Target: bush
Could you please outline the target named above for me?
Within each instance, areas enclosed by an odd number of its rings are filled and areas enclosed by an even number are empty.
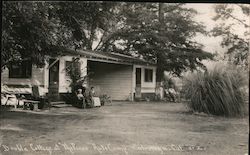
[[[66,93],[68,94],[61,94],[61,96],[60,96],[62,100],[66,102],[68,104],[73,104],[77,101],[76,100],[72,94],[70,93]]]
[[[204,73],[199,73],[193,74],[185,79],[183,88],[185,93],[185,97],[188,101],[188,107],[192,110],[198,112],[204,112],[210,114],[216,115],[231,116],[243,116],[245,107],[244,94],[244,87],[248,85],[246,83],[247,78],[242,74],[241,70],[231,66],[230,67],[220,66],[221,67],[216,67]]]
[[[104,95],[100,95],[99,99],[100,98],[101,105],[104,106],[106,104],[111,104],[112,100],[111,102],[111,97],[106,94],[102,94]]]
[[[75,87],[79,85],[82,85],[83,81],[84,83],[85,77],[86,76],[82,77],[81,72],[81,68],[80,64],[81,65],[79,61],[80,60],[77,56],[75,59],[75,56],[67,67],[66,65],[66,74],[70,77],[69,82],[70,80],[70,87],[72,88],[72,92],[76,91],[75,90]]]
[[[174,78],[166,75],[165,74],[163,81],[163,85],[165,89],[172,87],[173,87],[176,91],[177,87],[175,80],[173,79]]]

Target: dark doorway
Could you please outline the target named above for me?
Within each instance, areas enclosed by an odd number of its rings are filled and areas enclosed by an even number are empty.
[[[49,64],[50,68],[49,69],[49,96],[51,101],[55,101],[59,99],[59,60],[54,59],[50,59]]]
[[[136,86],[141,86],[141,68],[136,68]]]
[[[136,68],[136,80],[135,95],[135,99],[137,99],[141,98],[141,68]]]

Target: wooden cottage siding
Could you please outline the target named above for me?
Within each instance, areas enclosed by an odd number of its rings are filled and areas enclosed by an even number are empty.
[[[44,69],[46,68],[38,68],[34,65],[32,65],[32,73],[31,78],[9,78],[9,70],[6,68],[1,74],[1,80],[2,84],[19,86],[20,84],[20,86],[25,85],[23,86],[39,85],[43,87],[44,87]]]
[[[109,64],[105,63],[94,62],[90,62],[90,72],[94,72],[92,76],[91,76],[89,80],[89,84],[90,88],[92,86],[96,87],[97,90],[99,90],[101,95],[106,94],[112,97],[113,100],[131,100],[132,90],[132,73],[133,69],[132,66],[126,65]]]

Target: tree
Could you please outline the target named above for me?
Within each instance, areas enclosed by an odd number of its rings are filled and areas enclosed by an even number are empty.
[[[218,37],[216,36],[221,36],[222,38],[221,46],[227,48],[227,50],[225,54],[225,59],[237,65],[239,65],[247,67],[248,65],[249,44],[250,34],[250,28],[249,21],[250,9],[249,5],[239,4],[222,4],[218,5],[215,5],[214,10],[215,8],[216,16],[212,19],[219,22],[221,22],[212,31],[213,36]]]
[[[71,31],[72,35],[72,41],[80,48],[90,50],[94,50],[94,42],[98,42],[99,47],[102,44],[100,38],[105,36],[113,28],[117,21],[116,14],[117,11],[116,8],[117,3],[107,2],[82,2],[77,1],[73,2],[66,2],[52,3],[53,7],[52,11],[55,18],[57,18],[61,21],[61,25],[63,25]]]
[[[45,55],[58,54],[58,47],[72,47],[103,52],[114,52],[121,53],[156,62],[158,67],[158,77],[162,78],[163,71],[170,71],[174,74],[180,76],[182,72],[191,69],[206,68],[201,62],[203,59],[212,58],[212,54],[206,52],[202,50],[202,45],[194,41],[193,38],[197,33],[201,33],[205,34],[204,26],[194,21],[193,18],[197,12],[195,10],[185,8],[183,4],[148,3],[112,2],[4,2],[3,11],[3,48],[2,56],[4,61],[1,62],[1,66],[5,66],[10,60],[20,59],[28,57],[32,59],[35,63],[42,62]]]
[[[173,74],[180,76],[182,72],[189,69],[193,70],[199,68],[205,68],[201,61],[208,58],[212,59],[213,55],[202,50],[202,45],[192,40],[197,33],[207,34],[206,33],[203,26],[192,19],[197,12],[194,10],[185,8],[183,4],[147,3],[125,3],[122,8],[123,12],[124,26],[120,29],[112,33],[111,36],[102,50],[107,51],[119,52],[124,54],[128,54],[151,61],[157,62],[159,82],[163,76],[163,71],[169,71]]]
[[[116,21],[112,14],[114,10],[111,10],[116,3],[98,2],[3,2],[3,21],[2,25],[3,27],[2,44],[3,44],[1,56],[2,56],[1,69],[7,65],[12,61],[18,61],[25,58],[32,59],[33,64],[43,65],[44,61],[45,55],[58,55],[61,47],[70,47],[81,48],[91,50],[95,40],[98,40],[97,36],[100,31],[103,35],[107,34]]]
[[[44,65],[45,55],[51,55],[56,54],[57,48],[61,40],[57,37],[59,36],[55,36],[57,29],[56,25],[56,21],[49,19],[49,10],[50,4],[45,2],[9,2],[3,1],[3,11],[2,36],[1,69],[6,66],[11,62],[26,59],[31,59],[34,64],[40,65]]]

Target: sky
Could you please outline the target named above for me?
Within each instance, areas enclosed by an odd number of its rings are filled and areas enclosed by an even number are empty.
[[[198,15],[194,17],[195,20],[199,22],[203,22],[206,27],[206,30],[209,31],[213,29],[218,23],[219,25],[219,21],[215,21],[212,19],[216,14],[214,10],[214,6],[217,4],[207,3],[188,3],[187,2],[186,7],[195,9],[198,13]],[[198,36],[194,39],[196,40],[204,45],[204,50],[209,52],[213,53],[217,51],[219,53],[223,53],[225,50],[220,45],[221,40],[222,42],[222,38],[220,37],[215,37],[209,36],[211,37],[200,35],[196,35]],[[234,33],[241,35],[243,35],[243,34],[246,29],[240,25],[238,25],[236,21],[230,20],[226,21],[228,22],[224,22],[224,24],[228,24],[232,23],[236,24],[234,28]],[[237,10],[236,4],[230,4],[234,6],[235,10],[234,15],[239,18],[242,19],[242,18],[246,20],[246,23],[250,23],[250,18],[246,16],[243,17],[241,11],[239,10]]]
[[[206,26],[206,30],[209,31],[211,31],[219,22],[212,19],[216,14],[214,8],[214,6],[217,4],[209,3],[188,3],[184,6],[186,7],[195,9],[198,13],[194,18],[197,22],[201,22]],[[223,53],[227,50],[223,48],[222,48],[220,44],[222,40],[222,37],[218,37],[206,36],[199,34],[194,38],[197,42],[198,42],[204,45],[203,51],[204,50],[208,52],[213,53],[217,52],[221,55],[219,56],[223,56]],[[245,27],[241,28],[238,26],[235,21],[231,20],[224,24],[230,24],[230,22],[236,24],[236,28],[235,26],[234,31],[237,34],[243,34],[243,32],[247,29],[243,28]],[[235,7],[235,10],[234,15],[238,16],[241,20],[242,16],[241,10],[237,10],[238,7]],[[248,17],[247,17],[244,19],[248,22],[246,23],[250,23],[250,18]],[[93,46],[94,48],[97,44],[97,41]],[[230,5],[236,6],[236,4],[232,4]]]
[[[206,25],[206,30],[209,31],[213,29],[216,25],[216,23],[212,18],[216,15],[214,10],[213,8],[214,4],[205,4],[195,3],[197,4],[192,3],[188,3],[187,5],[186,3],[186,7],[192,8],[196,10],[197,10],[198,14],[195,18],[196,21],[204,23],[205,27]],[[202,35],[196,35],[198,36],[194,39],[196,40],[204,45],[204,50],[209,52],[213,53],[216,51],[221,52],[225,50],[220,46],[221,38],[221,37],[210,37]]]

